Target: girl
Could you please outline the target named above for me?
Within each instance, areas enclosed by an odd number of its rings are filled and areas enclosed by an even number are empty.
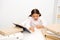
[[[28,19],[23,23],[22,22],[22,26],[26,27],[31,33],[32,34],[26,33],[26,35],[27,35],[24,40],[45,40],[45,38],[43,34],[42,35],[42,30],[40,30],[44,28],[42,24],[42,21],[38,18],[41,17],[41,14],[38,9],[34,9],[30,12],[32,13],[30,14]]]

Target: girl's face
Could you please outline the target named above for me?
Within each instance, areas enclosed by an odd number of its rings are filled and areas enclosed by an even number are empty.
[[[32,16],[32,17],[34,20],[38,20],[39,16],[39,14],[34,13]]]

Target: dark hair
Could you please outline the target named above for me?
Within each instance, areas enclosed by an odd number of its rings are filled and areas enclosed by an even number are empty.
[[[33,9],[31,12],[30,16],[29,14],[30,18],[34,13],[39,14],[40,17],[41,15],[41,14],[38,9]]]

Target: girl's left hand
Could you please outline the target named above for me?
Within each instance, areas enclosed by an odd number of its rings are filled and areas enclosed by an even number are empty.
[[[43,25],[36,25],[36,28],[39,29],[44,28]]]

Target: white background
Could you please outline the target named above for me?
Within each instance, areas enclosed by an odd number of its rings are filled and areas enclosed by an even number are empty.
[[[21,22],[25,21],[25,20],[29,15],[32,9],[36,8],[39,9],[42,15],[42,17],[41,17],[44,25],[47,25],[53,23],[53,18],[54,14],[53,10],[54,12],[54,0],[0,0],[0,27],[12,27],[14,25],[11,23],[16,23],[20,24]]]
[[[60,0],[57,0],[56,7],[56,19],[56,23],[60,23],[60,18],[57,17],[59,14],[60,16]]]

